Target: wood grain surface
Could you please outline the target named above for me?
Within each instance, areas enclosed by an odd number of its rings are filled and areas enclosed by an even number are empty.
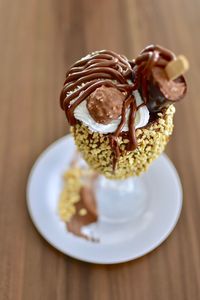
[[[200,119],[199,115],[200,109],[200,37],[199,33],[200,23],[200,0],[161,0],[103,0],[99,1],[89,0],[0,0],[0,125],[0,278],[0,299],[5,300],[52,300],[79,300],[147,300],[193,300],[200,299],[200,174]],[[105,266],[94,265],[77,261],[60,253],[54,249],[38,234],[28,215],[26,207],[26,187],[28,174],[37,156],[51,143],[66,133],[67,126],[64,114],[59,108],[58,100],[67,67],[77,59],[93,50],[107,48],[134,58],[144,46],[150,43],[157,43],[172,49],[176,54],[183,53],[188,57],[191,67],[187,75],[189,90],[186,98],[177,108],[174,135],[167,148],[167,152],[177,168],[182,181],[184,192],[184,204],[180,220],[172,235],[157,249],[144,257],[131,262],[117,265]]]

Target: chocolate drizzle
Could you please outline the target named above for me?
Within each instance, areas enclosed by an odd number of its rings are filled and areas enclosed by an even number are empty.
[[[110,135],[110,143],[115,152],[115,155],[113,161],[113,170],[115,170],[116,164],[120,155],[120,150],[117,139],[119,136],[121,132],[126,121],[126,112],[129,107],[130,107],[129,124],[129,129],[128,134],[129,142],[126,149],[127,151],[131,151],[135,149],[137,146],[137,142],[135,132],[135,128],[134,124],[135,116],[137,109],[135,99],[132,95],[128,95],[130,96],[124,101],[122,109],[122,114],[121,121],[117,129],[114,133],[115,134]]]
[[[157,67],[164,69],[167,63],[175,58],[175,55],[170,51],[160,46],[150,45],[144,49],[136,59],[137,60],[130,61],[125,57],[114,52],[106,50],[95,52],[76,62],[69,70],[66,75],[66,78],[63,89],[60,96],[60,105],[65,112],[69,123],[73,126],[77,124],[77,121],[74,116],[74,111],[77,106],[99,87],[103,86],[116,88],[123,93],[125,96],[122,107],[121,121],[115,132],[108,135],[110,139],[110,144],[114,152],[113,165],[113,170],[115,169],[117,161],[120,155],[120,149],[118,143],[118,138],[121,133],[126,122],[126,115],[127,109],[130,109],[129,119],[128,122],[129,128],[127,136],[129,140],[126,150],[128,151],[132,151],[137,147],[137,143],[134,123],[137,110],[144,105],[150,105],[150,102],[155,100],[149,98],[149,89],[152,83],[152,68]],[[140,89],[144,103],[137,107],[133,91],[137,89]],[[168,102],[164,98],[163,102]]]

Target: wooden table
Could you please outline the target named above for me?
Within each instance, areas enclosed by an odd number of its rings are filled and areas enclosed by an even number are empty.
[[[198,178],[200,178],[200,120],[199,116],[200,106],[199,96],[200,92],[200,40],[199,36],[200,18],[200,0],[155,1],[134,0],[103,0],[99,1],[85,0],[28,0],[0,0],[0,37],[1,41],[0,54],[0,81],[1,85],[0,94],[0,218],[0,299],[5,300],[67,299],[72,300],[130,300],[173,300],[193,300],[200,299],[200,216],[200,186]],[[60,253],[53,248],[38,234],[28,215],[26,205],[26,190],[27,178],[32,165],[39,154],[51,143],[66,133],[66,123],[64,114],[59,107],[58,100],[67,67],[74,61],[92,50],[107,48],[134,58],[144,46],[150,43],[158,43],[172,49],[178,54],[183,52],[190,60],[191,69],[187,76],[189,88],[187,98],[177,108],[174,135],[167,148],[167,152],[177,168],[181,178],[184,190],[184,204],[180,220],[172,235],[157,249],[144,257],[131,262],[117,265],[105,266],[94,265],[77,261]]]

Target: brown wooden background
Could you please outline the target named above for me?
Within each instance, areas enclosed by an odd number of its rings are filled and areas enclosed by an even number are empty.
[[[173,300],[193,300],[200,299],[200,188],[200,141],[200,22],[200,0],[151,0],[70,0],[0,0],[0,158],[0,299],[25,300],[67,299],[72,300],[136,300]],[[57,103],[67,67],[75,60],[92,50],[107,48],[133,57],[145,46],[150,43],[158,43],[174,50],[177,54],[184,53],[190,59],[191,69],[187,76],[189,89],[187,98],[177,107],[174,136],[168,146],[167,152],[179,171],[184,189],[184,205],[180,221],[170,238],[156,250],[142,258],[128,263],[110,266],[101,266],[80,262],[61,254],[48,245],[38,233],[31,222],[26,209],[26,188],[27,178],[31,167],[38,155],[52,142],[67,133],[65,118]]]

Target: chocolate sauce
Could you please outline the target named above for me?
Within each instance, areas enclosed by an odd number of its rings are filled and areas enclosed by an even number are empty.
[[[127,150],[130,151],[132,151],[136,149],[137,148],[137,144],[135,128],[135,117],[137,109],[136,102],[134,98],[130,105],[130,109],[129,122],[129,136],[130,142],[127,146]]]
[[[135,99],[133,95],[131,94],[124,102],[123,104],[121,117],[121,121],[117,129],[114,133],[115,134],[110,134],[110,140],[111,148],[113,148],[115,155],[113,161],[113,171],[115,170],[116,166],[116,164],[121,153],[118,143],[117,139],[122,131],[123,128],[126,122],[126,112],[128,108],[129,107],[130,107],[129,124],[129,128],[128,135],[129,143],[127,146],[127,150],[129,151],[133,150],[137,147],[137,143],[135,135],[135,129],[134,124],[135,116],[137,109]]]

